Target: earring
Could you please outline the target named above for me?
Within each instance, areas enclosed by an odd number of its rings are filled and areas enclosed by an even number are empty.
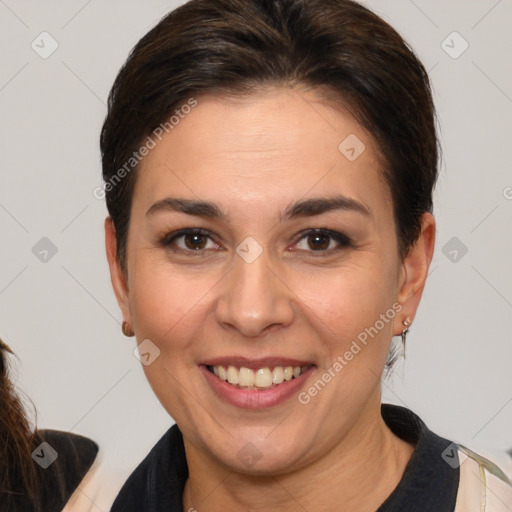
[[[411,325],[411,321],[409,317],[407,317],[403,320],[403,324],[406,328],[402,331],[401,335],[403,347],[404,358],[405,360],[406,348],[406,337],[409,329],[407,328]]]
[[[122,330],[123,334],[127,337],[133,337],[135,333],[134,332],[126,321],[123,321],[122,326]]]

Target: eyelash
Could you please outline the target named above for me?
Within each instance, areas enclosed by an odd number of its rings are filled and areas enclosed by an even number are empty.
[[[319,235],[326,236],[336,241],[339,245],[338,247],[324,250],[313,250],[305,251],[312,253],[315,257],[328,255],[345,248],[353,247],[351,239],[342,233],[324,228],[313,228],[302,232],[294,245],[298,244],[301,240],[310,236]],[[188,228],[167,234],[158,241],[162,247],[169,249],[175,252],[189,253],[186,255],[202,256],[207,249],[187,249],[171,247],[177,239],[190,235],[200,235],[208,237],[213,241],[208,231],[200,228]]]

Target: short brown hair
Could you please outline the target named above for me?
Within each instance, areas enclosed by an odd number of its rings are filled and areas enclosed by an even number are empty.
[[[438,146],[435,127],[435,116],[429,80],[424,67],[400,35],[388,24],[365,7],[351,0],[191,0],[168,14],[136,44],[117,76],[109,96],[108,111],[101,134],[103,177],[106,184],[107,207],[115,226],[118,245],[118,258],[122,268],[126,270],[126,244],[136,172],[123,173],[123,179],[113,183],[112,179],[138,148],[143,140],[177,108],[195,94],[247,94],[270,85],[295,84],[326,88],[338,96],[362,125],[373,135],[385,163],[384,174],[391,190],[400,256],[404,256],[420,234],[420,215],[432,210],[432,194],[438,172]]]

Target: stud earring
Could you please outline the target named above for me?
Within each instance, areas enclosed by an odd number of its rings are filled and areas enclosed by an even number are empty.
[[[135,333],[134,332],[126,321],[123,321],[122,326],[122,330],[123,334],[127,337],[133,337]]]
[[[403,324],[406,328],[402,331],[401,335],[403,347],[404,358],[405,360],[406,348],[406,337],[409,329],[407,328],[411,325],[411,321],[409,317],[407,317],[403,320]]]

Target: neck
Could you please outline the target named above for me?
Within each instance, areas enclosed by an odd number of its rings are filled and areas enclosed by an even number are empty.
[[[239,509],[243,510],[276,511],[284,512],[300,510],[353,511],[367,512],[375,511],[394,489],[400,480],[414,448],[394,435],[380,416],[380,395],[378,402],[362,414],[356,423],[340,443],[327,453],[317,458],[313,463],[288,473],[264,476],[256,476],[236,473],[210,459],[185,440],[189,475],[183,495],[184,510],[208,510],[214,512]]]

